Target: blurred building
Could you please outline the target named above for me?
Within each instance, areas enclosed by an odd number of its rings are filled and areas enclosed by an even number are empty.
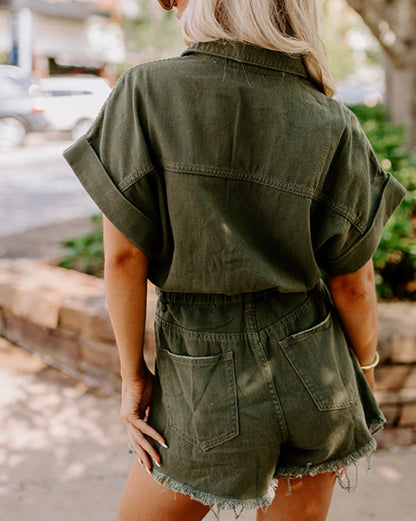
[[[67,72],[77,70],[84,72],[100,72],[108,65],[122,62],[125,57],[124,37],[119,24],[122,17],[122,0],[0,0],[0,53],[6,54],[9,63],[13,63],[27,69],[33,69],[35,76],[43,76],[53,73]]]

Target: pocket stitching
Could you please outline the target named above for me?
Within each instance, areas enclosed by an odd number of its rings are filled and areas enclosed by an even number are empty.
[[[228,332],[224,333],[212,332],[202,332],[198,330],[187,329],[182,326],[175,323],[169,321],[164,318],[156,313],[155,316],[155,329],[157,325],[164,329],[170,330],[178,335],[185,334],[190,337],[200,338],[208,340],[223,340],[239,338],[243,339],[247,337],[246,332]]]
[[[332,316],[331,309],[326,316],[322,321],[315,325],[309,328],[296,333],[289,336],[281,340],[280,342],[282,345],[284,347],[289,344],[297,343],[307,338],[313,334],[330,327]]]
[[[355,393],[353,397],[346,387],[342,380],[342,384],[349,399],[343,402],[335,404],[319,397],[319,389],[317,390],[316,385],[296,364],[289,355],[288,351],[291,347],[308,338],[319,331],[328,329],[333,324],[331,308],[326,317],[319,323],[312,327],[289,336],[279,342],[286,358],[289,362],[292,368],[303,384],[308,393],[320,411],[342,409],[355,406],[357,403],[357,393]]]
[[[172,361],[172,363],[192,366],[205,365],[210,366],[215,362],[219,364],[223,363],[225,372],[227,373],[228,385],[227,390],[230,390],[229,405],[226,401],[226,405],[230,412],[230,428],[216,437],[201,442],[194,437],[186,434],[177,426],[173,420],[174,416],[169,397],[170,393],[165,401],[169,414],[169,424],[174,431],[182,438],[205,451],[229,441],[239,435],[237,398],[234,357],[234,353],[230,351],[216,355],[200,357],[191,357],[184,355],[177,355],[164,348],[158,347],[158,356]],[[169,392],[169,385],[167,377],[162,373],[161,378],[165,383],[165,387]]]

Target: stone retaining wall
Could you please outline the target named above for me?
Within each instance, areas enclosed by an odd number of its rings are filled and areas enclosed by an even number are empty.
[[[416,303],[379,303],[380,330],[379,335],[379,350],[381,358],[381,363],[376,369],[376,395],[387,420],[386,428],[379,437],[379,445],[387,448],[393,445],[409,445],[416,442]]]
[[[119,360],[114,335],[105,305],[103,280],[74,271],[54,267],[27,259],[0,259],[0,334],[24,349],[38,353],[51,365],[94,386],[110,392],[120,391]],[[151,321],[156,300],[153,288],[149,287],[148,312],[145,343],[145,358],[151,367],[154,363],[154,347]]]
[[[73,271],[54,267],[28,259],[0,259],[0,334],[26,350],[39,353],[49,364],[96,387],[112,392],[120,391],[119,360],[114,337],[104,300],[104,284],[102,280]],[[376,395],[388,422],[385,430],[378,437],[380,446],[405,445],[416,443],[416,304],[408,303],[379,304],[380,327],[379,348],[382,362],[376,370]],[[145,342],[145,358],[150,366],[154,366],[153,318],[156,300],[154,288],[149,286],[148,312]]]

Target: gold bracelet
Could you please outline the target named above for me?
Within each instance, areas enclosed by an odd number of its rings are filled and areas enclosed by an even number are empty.
[[[375,354],[375,358],[374,360],[370,365],[362,366],[361,367],[362,370],[368,370],[373,368],[377,366],[380,360],[380,356],[377,350]]]

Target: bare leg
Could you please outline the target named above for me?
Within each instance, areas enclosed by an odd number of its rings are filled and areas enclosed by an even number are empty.
[[[291,486],[291,495],[287,495],[289,490],[287,480],[280,477],[275,499],[268,509],[266,513],[258,511],[257,516],[257,521],[325,521],[327,516],[333,493],[336,477],[334,471],[313,476],[306,476],[302,478],[294,478],[290,480]]]
[[[210,507],[193,500],[188,496],[178,493],[175,500],[174,493],[170,490],[166,490],[150,476],[137,460],[135,461],[128,477],[117,516],[116,521],[201,521],[208,512]]]

